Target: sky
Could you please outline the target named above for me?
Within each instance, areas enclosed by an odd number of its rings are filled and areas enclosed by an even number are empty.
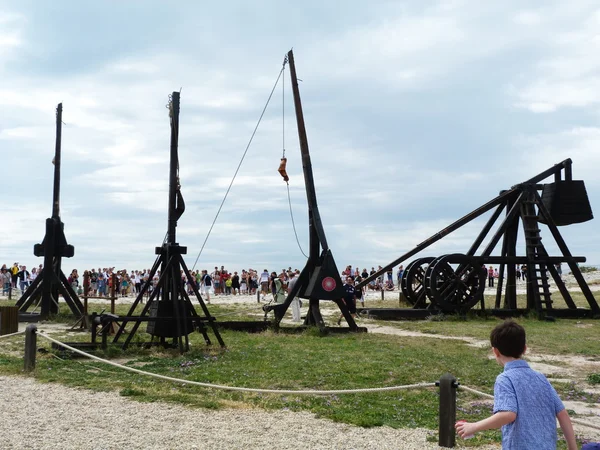
[[[301,247],[308,252],[308,213],[289,73],[286,67],[203,251],[199,253],[279,72],[286,52],[293,47],[320,212],[329,244],[340,270],[347,265],[366,267],[386,265],[444,227],[515,185],[567,158],[572,158],[574,179],[584,179],[594,213],[600,205],[600,6],[597,1],[344,1],[284,1],[170,2],[146,0],[33,2],[0,0],[0,162],[3,190],[0,243],[0,263],[36,265],[43,261],[33,255],[33,245],[43,240],[46,218],[51,217],[56,105],[63,102],[61,215],[68,243],[75,247],[75,257],[63,260],[64,270],[106,267],[141,269],[150,267],[167,230],[169,140],[168,95],[181,90],[179,149],[181,188],[187,207],[177,226],[177,241],[188,248],[187,265],[201,269],[224,265],[228,270],[304,267],[305,259],[296,242],[290,214],[290,202]],[[600,232],[595,220],[560,228],[573,255],[586,256],[590,265],[600,264]],[[419,255],[432,256],[467,251],[486,221],[484,216],[449,235]],[[291,203],[284,183],[277,171],[285,146]],[[551,255],[559,252],[545,226],[541,233]],[[519,237],[519,254],[524,254],[523,238]]]

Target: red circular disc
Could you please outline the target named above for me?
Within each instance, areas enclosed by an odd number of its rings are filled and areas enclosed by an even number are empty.
[[[329,292],[333,291],[336,287],[336,281],[331,277],[327,277],[323,279],[322,283],[322,287],[325,291]]]

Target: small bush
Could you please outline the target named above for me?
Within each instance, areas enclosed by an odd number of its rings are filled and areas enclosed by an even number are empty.
[[[125,388],[120,391],[120,395],[123,396],[127,397],[132,396],[142,396],[146,394],[143,391],[135,389],[129,388]]]
[[[600,384],[600,373],[593,373],[588,376],[587,381],[591,384]]]
[[[595,267],[591,266],[580,266],[579,268],[582,273],[586,273],[595,272],[599,270]]]

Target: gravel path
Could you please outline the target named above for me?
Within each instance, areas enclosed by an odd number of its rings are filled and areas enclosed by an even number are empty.
[[[438,445],[425,441],[430,431],[419,429],[395,429],[384,427],[366,429],[315,418],[313,414],[284,411],[269,412],[253,409],[202,410],[164,403],[138,403],[111,392],[99,393],[66,387],[58,384],[41,384],[31,378],[0,376],[0,402],[1,406],[0,427],[0,449],[189,449],[345,449],[438,449]]]

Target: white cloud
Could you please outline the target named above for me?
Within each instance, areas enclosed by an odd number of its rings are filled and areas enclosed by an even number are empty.
[[[24,44],[22,34],[22,30],[25,24],[25,19],[23,15],[0,10],[0,69],[15,50],[21,48]]]
[[[370,267],[393,259],[480,204],[485,198],[569,156],[574,158],[574,173],[595,188],[598,130],[588,124],[598,102],[596,16],[583,12],[582,3],[526,9],[516,4],[454,1],[425,6],[420,2],[348,3],[349,21],[333,20],[307,11],[305,23],[288,23],[275,33],[267,26],[274,18],[257,18],[255,35],[238,22],[239,30],[215,30],[209,45],[201,45],[196,23],[183,21],[178,38],[161,32],[144,34],[144,43],[124,39],[127,52],[107,52],[92,65],[71,56],[77,49],[73,41],[53,50],[53,58],[37,62],[25,53],[10,51],[20,65],[5,65],[0,92],[0,152],[7,167],[20,168],[26,154],[28,181],[8,199],[8,226],[18,238],[0,241],[4,255],[31,254],[31,245],[41,239],[48,205],[37,196],[50,190],[49,162],[54,150],[54,107],[64,101],[63,154],[63,197],[67,239],[76,246],[76,256],[69,264],[127,265],[133,267],[150,265],[166,230],[169,142],[169,123],[165,106],[168,94],[183,87],[179,154],[182,191],[188,207],[177,229],[183,245],[187,245],[192,262],[204,240],[281,65],[281,57],[291,41],[301,39],[297,61],[318,200],[329,241],[340,267],[349,261]],[[303,265],[290,222],[286,187],[276,171],[282,151],[281,92],[279,85],[201,258],[202,266]],[[308,237],[306,198],[289,81],[286,69],[286,150],[292,205],[301,244],[306,251]],[[20,36],[19,50],[34,47],[41,53],[47,44],[32,32],[40,26],[24,7],[9,32]],[[479,222],[445,238],[431,249],[432,255],[466,250],[478,231]],[[545,123],[538,116],[505,108],[516,103],[531,111],[555,111],[567,105],[585,115],[570,115],[567,122]],[[3,175],[9,187],[20,181],[19,170],[10,170]],[[234,31],[244,36],[231,48],[222,40]],[[61,20],[49,14],[43,22],[57,28]],[[191,16],[189,6],[183,4],[178,14]],[[219,9],[219,4],[205,10],[208,17]],[[60,67],[53,66],[54,56],[62,61]],[[513,85],[508,95],[500,87]],[[80,42],[90,37],[82,31]]]
[[[569,158],[573,159],[573,178],[578,179],[583,179],[588,186],[599,186],[598,169],[600,165],[600,127],[575,127],[570,129],[549,133],[522,137],[515,143],[521,151],[521,167],[532,175],[537,172],[541,172],[555,164]]]
[[[556,111],[562,108],[579,108],[600,103],[600,60],[598,56],[600,49],[600,10],[596,4],[588,4],[584,4],[575,12],[566,3],[548,12],[548,26],[541,28],[539,38],[543,37],[545,45],[550,49],[546,57],[537,62],[535,71],[516,86],[516,106],[525,108],[535,113],[547,113]]]

